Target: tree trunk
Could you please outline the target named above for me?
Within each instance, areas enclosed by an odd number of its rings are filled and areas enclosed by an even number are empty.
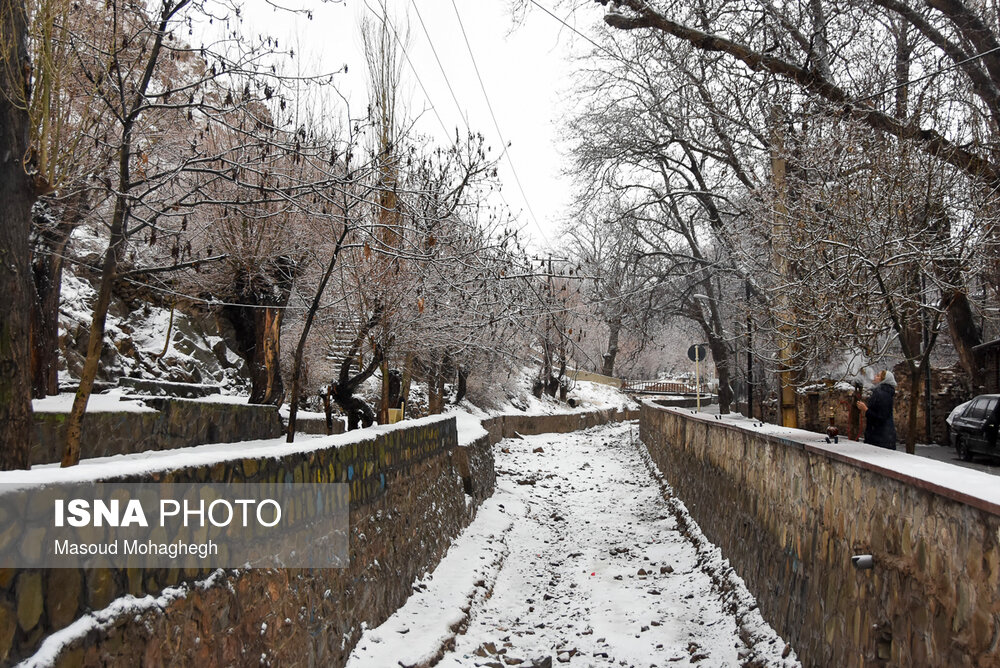
[[[329,387],[327,387],[321,396],[323,405],[326,423],[326,431],[327,435],[332,435],[333,431],[333,418],[331,400],[331,391]],[[290,428],[292,423],[290,420]]]
[[[348,431],[363,427],[367,428],[375,422],[375,414],[367,404],[361,399],[353,395],[353,390],[341,392],[335,389],[332,396],[338,405],[347,416],[348,420]]]
[[[29,318],[32,292],[29,239],[31,209],[36,196],[36,189],[22,166],[29,147],[29,117],[21,103],[28,95],[27,75],[30,71],[26,42],[26,15],[23,3],[12,0],[0,0],[0,470],[29,468],[29,445],[32,425],[31,402],[31,368],[29,362]]]
[[[405,413],[405,408],[409,401],[409,395],[412,381],[415,358],[413,353],[407,353],[405,358],[404,365],[402,372],[401,388],[400,393],[400,404]]]
[[[603,364],[601,373],[606,376],[612,377],[613,375],[616,358],[618,352],[619,338],[621,327],[621,318],[613,320],[609,324],[609,333],[607,353],[603,357]]]
[[[427,375],[428,395],[428,410],[430,414],[439,414],[443,411],[444,403],[443,395],[444,377],[445,373],[444,368],[444,359],[434,362]]]
[[[125,250],[127,225],[132,201],[130,192],[132,187],[130,163],[132,158],[131,144],[133,128],[137,118],[132,112],[142,105],[161,51],[163,39],[172,16],[187,3],[179,2],[173,5],[168,3],[164,5],[153,43],[146,58],[143,75],[135,91],[131,108],[124,109],[118,158],[115,204],[110,227],[109,243],[103,262],[100,286],[94,308],[86,358],[81,375],[79,387],[70,413],[67,419],[67,434],[62,463],[63,467],[76,465],[80,458],[80,445],[82,422],[99,367],[107,315],[118,267]],[[112,58],[112,64],[117,66],[117,51]]]
[[[251,381],[250,404],[273,404],[280,405],[284,391],[280,368],[280,331],[283,309],[272,306],[257,306],[251,305],[260,300],[248,295],[247,306],[226,306],[224,311],[234,328],[238,352],[247,363]]]
[[[918,417],[918,406],[922,392],[922,379],[921,367],[908,364],[909,377],[910,383],[910,398],[907,417],[907,436],[905,442],[906,453],[915,454],[915,448]]]
[[[390,369],[388,372],[388,385],[387,392],[388,396],[387,403],[387,409],[400,409],[402,406],[402,372],[398,369]]]
[[[367,427],[373,424],[375,416],[370,407],[361,399],[353,396],[354,391],[359,385],[372,376],[384,359],[386,352],[379,345],[374,346],[372,357],[367,366],[360,369],[358,374],[352,378],[350,372],[354,360],[359,354],[366,337],[382,320],[385,310],[377,303],[371,316],[364,324],[356,335],[341,365],[337,381],[331,387],[332,397],[348,417],[348,430],[354,430],[360,425]]]
[[[34,295],[31,312],[31,347],[32,393],[35,398],[58,394],[59,328],[59,303],[65,251],[74,225],[65,220],[53,225],[36,221],[37,240],[33,249],[32,268]],[[70,215],[65,211],[60,215]]]
[[[79,386],[67,422],[67,435],[61,466],[66,467],[75,465],[79,462],[82,424],[86,409],[99,368],[107,316],[117,272],[117,268],[125,248],[124,224],[127,213],[127,203],[124,195],[118,195],[112,220],[109,245],[105,253],[97,299],[94,304],[86,357],[79,381]],[[127,164],[127,151],[123,150],[125,157],[121,159]]]
[[[970,378],[972,393],[977,394],[982,392],[985,385],[985,375],[982,363],[974,348],[982,343],[982,334],[975,322],[974,315],[966,293],[955,289],[947,298],[947,317],[952,340],[959,357],[960,363]]]
[[[468,385],[469,370],[466,364],[459,364],[457,372],[457,387],[455,403],[458,404],[464,399],[467,393]]]
[[[387,424],[389,420],[388,417],[388,411],[390,407],[390,394],[389,363],[387,359],[380,365],[380,369],[382,378],[381,383],[381,390],[379,399],[378,420],[380,424]]]
[[[711,352],[719,385],[718,394],[719,409],[721,414],[728,414],[731,410],[731,406],[733,399],[733,393],[731,385],[730,360],[730,351],[725,342],[716,336],[709,336],[708,344]]]
[[[264,351],[264,359],[265,383],[262,395],[257,403],[272,404],[280,406],[284,399],[284,389],[280,366],[280,331],[283,318],[283,309],[268,308],[263,311],[263,329],[260,340]]]
[[[545,388],[545,384],[541,378],[536,378],[532,386],[531,392],[535,397],[540,399],[542,396]]]
[[[341,250],[350,228],[345,224],[334,248],[322,278],[315,292],[309,309],[306,314],[303,326],[293,359],[293,367],[291,379],[291,392],[290,409],[286,440],[289,443],[293,442],[296,428],[300,380],[305,346],[316,314],[319,309],[321,299],[334,269]],[[324,397],[327,419],[327,433],[332,431],[332,419],[329,407],[329,393]]]
[[[283,319],[284,308],[288,303],[297,270],[295,262],[288,257],[277,257],[267,273],[266,286],[237,281],[236,298],[242,306],[225,306],[223,312],[234,327],[238,352],[247,363],[251,379],[251,394],[249,403],[281,405],[284,399],[284,391],[280,363],[280,332]]]

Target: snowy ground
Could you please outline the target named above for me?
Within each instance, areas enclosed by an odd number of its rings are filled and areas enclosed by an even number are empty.
[[[984,455],[976,454],[971,462],[962,461],[958,456],[954,447],[935,444],[925,444],[917,443],[915,449],[915,454],[920,457],[959,467],[993,475],[1000,475],[1000,459],[991,458]],[[793,430],[797,433],[803,435],[806,442],[825,442],[825,433],[809,432],[802,430]],[[971,491],[982,487],[982,479],[966,478],[967,485],[963,491]],[[763,430],[769,429],[774,433],[792,435],[794,431],[768,424]],[[720,414],[718,405],[703,406],[701,412],[706,414],[715,415]],[[736,416],[732,414],[726,421],[742,421],[743,426],[756,424],[756,421],[743,419],[743,416]],[[905,454],[905,444],[899,443],[895,452]],[[840,442],[845,443],[855,443],[841,435]]]
[[[971,462],[962,461],[958,456],[954,447],[934,444],[916,444],[916,454],[923,457],[965,468],[1000,476],[1000,460],[977,454]],[[903,446],[898,447],[902,450]]]
[[[475,522],[456,541],[439,567],[414,585],[414,596],[381,627],[366,631],[351,657],[350,668],[402,666],[665,666],[699,664],[705,666],[793,666],[798,664],[787,645],[763,622],[741,580],[702,535],[679,502],[663,495],[665,489],[636,439],[634,422],[561,435],[551,434],[506,440],[497,445],[498,492],[484,503]]]

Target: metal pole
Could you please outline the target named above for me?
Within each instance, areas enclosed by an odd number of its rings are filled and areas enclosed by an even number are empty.
[[[750,299],[751,293],[749,279],[745,280],[745,298],[747,311],[746,322],[747,356],[747,372],[746,376],[747,392],[747,412],[749,418],[753,419],[753,368],[752,335],[752,326],[750,308]]]
[[[931,388],[932,384],[930,355],[927,355],[925,361],[924,397],[925,403],[924,407],[925,413],[925,437],[927,444],[932,443],[932,407]],[[924,273],[921,274],[923,328],[923,349],[926,355],[927,348],[930,346],[929,340],[930,334],[929,330],[928,315],[926,304],[926,281]]]
[[[697,411],[700,412],[700,376],[699,367],[700,353],[700,349],[696,343],[695,354],[696,376],[696,397]]]

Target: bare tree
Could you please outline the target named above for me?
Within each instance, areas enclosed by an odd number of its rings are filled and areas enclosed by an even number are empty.
[[[307,130],[293,125],[291,131],[283,129],[293,122],[282,87],[284,77],[275,67],[275,60],[286,55],[269,36],[245,39],[228,22],[238,10],[224,3],[207,4],[199,0],[162,0],[151,13],[130,3],[111,2],[98,30],[77,49],[83,75],[95,91],[95,102],[113,122],[95,141],[108,147],[114,158],[106,176],[108,249],[104,255],[85,362],[73,407],[68,420],[64,465],[73,465],[79,458],[80,426],[98,369],[107,311],[122,262],[130,259],[129,237],[146,230],[150,235],[188,226],[188,219],[205,206],[237,206],[235,201],[215,198],[221,184],[230,184],[238,191],[259,193],[247,201],[239,200],[244,218],[285,216],[289,199],[312,193],[318,185],[299,179],[300,151],[305,143]],[[274,291],[266,294],[262,343],[264,359],[277,359],[277,349],[268,348],[281,324],[278,309],[295,275],[295,258],[277,256],[264,263],[261,272],[269,277]],[[212,44],[197,48],[189,47],[175,33],[198,16],[210,15],[227,29]],[[172,234],[171,258],[179,264],[193,249]],[[264,398],[278,402],[283,394],[275,381],[265,387]],[[262,296],[252,283],[245,288],[253,295]],[[190,130],[182,133],[172,131],[178,127]],[[272,164],[282,168],[272,173]]]
[[[876,0],[871,8],[849,0],[842,2],[780,3],[725,0],[690,8],[671,1],[622,0],[611,2],[604,23],[617,30],[640,34],[670,50],[681,43],[713,57],[713,72],[724,70],[728,63],[739,63],[752,72],[771,75],[809,101],[816,112],[860,123],[874,133],[894,137],[948,165],[970,178],[974,186],[992,192],[1000,182],[1000,168],[995,156],[995,135],[1000,124],[1000,46],[990,7],[951,2],[932,2],[922,7],[895,0]],[[981,373],[973,348],[980,342],[965,284],[952,280],[955,289],[945,303],[954,344],[968,373],[977,384]],[[917,63],[927,75],[907,80]],[[921,104],[910,104],[900,90]]]
[[[27,18],[24,2],[1,0],[0,5],[0,255],[0,310],[2,321],[0,328],[0,469],[27,468],[31,426],[29,342],[29,316],[31,305],[31,278],[29,264],[29,243],[30,211],[40,189],[31,174],[32,164],[29,142],[30,122],[27,103],[31,98],[31,67],[27,47]]]
[[[635,343],[630,352],[635,356],[640,355],[651,336],[651,326],[662,314],[663,305],[659,301],[662,291],[657,290],[658,280],[648,266],[643,266],[646,248],[636,231],[635,222],[616,206],[618,201],[607,202],[599,199],[587,201],[586,208],[574,216],[575,221],[565,227],[570,241],[571,257],[578,262],[586,300],[584,308],[607,327],[608,337],[601,356],[600,373],[613,377],[623,335],[630,336]]]

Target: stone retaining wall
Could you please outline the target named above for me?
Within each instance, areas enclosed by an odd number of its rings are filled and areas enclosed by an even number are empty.
[[[122,615],[105,630],[74,641],[60,654],[59,666],[205,665],[344,665],[363,625],[379,625],[408,598],[415,578],[434,568],[460,530],[470,522],[480,500],[492,494],[495,474],[489,439],[458,447],[454,418],[440,417],[413,424],[379,428],[368,439],[339,446],[334,436],[329,447],[294,451],[283,457],[222,460],[215,464],[116,479],[123,482],[260,481],[350,482],[350,567],[342,569],[286,570],[257,569],[227,573],[205,589],[196,587],[161,611]],[[160,569],[102,570],[55,569],[40,571],[0,571],[0,663],[28,657],[46,637],[88,611],[101,609],[118,596],[156,594],[168,585],[203,578],[207,573]],[[473,503],[466,499],[466,485],[473,487]]]
[[[144,404],[156,410],[144,412],[87,412],[82,423],[81,459],[186,447],[208,443],[229,442],[273,438],[283,434],[283,427],[275,406],[199,401],[169,398],[143,398]],[[60,462],[65,438],[67,413],[35,412],[34,417],[34,431],[30,455],[32,464]]]
[[[492,445],[501,439],[519,434],[571,431],[637,417],[637,411],[598,410],[580,413],[543,416],[502,416],[482,421],[488,433],[463,447],[458,445],[454,418],[440,417],[376,428],[369,439],[350,443],[354,435],[331,438],[329,447],[295,452],[279,458],[222,459],[214,464],[119,478],[122,482],[256,481],[289,480],[351,483],[350,566],[345,569],[256,569],[223,573],[207,587],[193,587],[162,610],[125,613],[67,645],[58,655],[58,666],[201,665],[304,665],[343,666],[360,635],[361,625],[377,626],[406,601],[415,578],[435,568],[452,540],[473,517],[480,502],[492,494],[496,483]],[[172,569],[0,571],[0,665],[31,655],[45,638],[89,611],[102,609],[119,596],[156,594],[168,586],[204,578],[208,573]]]
[[[609,409],[596,409],[594,410],[562,414],[540,415],[526,415],[512,414],[493,417],[482,421],[483,427],[489,432],[492,442],[521,435],[534,435],[546,433],[567,433],[609,423],[635,419],[639,418],[639,411],[634,409],[621,410]]]
[[[798,437],[788,438],[757,432],[753,429],[646,403],[642,408],[639,433],[652,458],[709,539],[720,548],[757,599],[763,616],[794,648],[805,666],[1000,666],[1000,505],[928,479],[916,477],[917,468],[899,465],[904,453],[890,453],[860,444],[827,446]],[[873,554],[873,570],[857,570],[851,566],[851,555]]]

